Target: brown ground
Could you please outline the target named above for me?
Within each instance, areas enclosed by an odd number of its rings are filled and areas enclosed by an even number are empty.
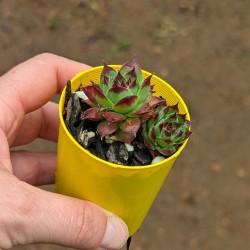
[[[129,59],[135,54],[139,62],[144,69],[151,71],[165,79],[182,95],[189,107],[193,122],[193,134],[187,146],[164,185],[142,227],[133,239],[132,250],[234,250],[238,249],[247,250],[250,246],[250,184],[249,155],[250,89],[249,85],[250,73],[250,29],[249,0],[227,0],[223,1],[213,0],[202,1],[196,0],[143,0],[139,1],[119,0],[100,1],[94,0],[65,0],[57,1],[41,0],[37,1],[25,0],[0,0],[0,73],[3,73],[16,64],[38,53],[46,51],[54,53],[93,65],[101,65],[103,58],[108,63],[119,64]],[[39,141],[34,144],[37,150],[45,150],[45,145],[55,151],[56,145]],[[39,245],[22,247],[24,249],[62,249],[58,246]]]

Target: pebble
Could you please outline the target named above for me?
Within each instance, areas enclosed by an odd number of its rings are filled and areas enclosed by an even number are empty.
[[[154,164],[162,161],[166,158],[162,156],[157,156],[152,160],[151,164]]]

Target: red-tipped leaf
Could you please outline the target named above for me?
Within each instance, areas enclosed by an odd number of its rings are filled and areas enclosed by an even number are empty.
[[[153,111],[150,109],[152,108],[150,108],[148,103],[144,103],[138,110],[137,108],[137,111],[130,116],[141,116],[146,114],[149,113],[154,114],[150,112]]]
[[[141,123],[140,119],[138,118],[129,118],[127,119],[123,122],[121,123],[119,127],[122,131],[128,133],[132,133],[135,137],[136,135],[136,134],[140,127]]]
[[[122,121],[126,119],[126,116],[123,115],[118,113],[109,111],[110,112],[105,112],[103,115],[103,116],[107,121],[111,123],[118,122]]]
[[[127,133],[119,129],[115,132],[115,135],[117,139],[118,140],[128,144],[132,144],[131,143],[135,138],[135,136],[131,133]]]
[[[134,95],[133,96],[129,96],[125,97],[119,101],[114,105],[114,110],[119,113],[123,113],[122,114],[130,112],[133,106],[136,102],[138,98],[138,96]]]
[[[108,81],[103,79],[105,79],[105,77],[108,78],[113,77],[117,74],[115,70],[112,67],[108,66],[105,62],[103,63],[104,65],[101,75],[100,79],[101,83],[102,83],[106,85],[108,84]]]
[[[166,105],[166,100],[161,97],[153,96],[150,97],[149,106],[151,107],[155,107],[161,104],[164,105]]]
[[[97,131],[99,134],[101,139],[103,139],[105,136],[113,134],[118,128],[118,127],[117,123],[110,123],[107,121],[103,121],[99,123],[97,127]]]
[[[91,102],[97,105],[98,105],[98,103],[96,99],[96,97],[103,98],[104,100],[105,96],[99,86],[99,85],[96,84],[92,82],[92,85],[84,87],[83,86],[83,91],[87,97],[88,97]]]
[[[144,88],[148,87],[150,90],[150,81],[152,77],[152,75],[149,76],[143,81],[142,88]]]
[[[169,156],[176,152],[176,150],[175,149],[171,150],[167,149],[159,149],[159,151],[162,155],[167,156]]]
[[[132,59],[126,62],[122,65],[121,69],[124,67],[129,66],[127,67],[135,68],[135,71],[141,70],[141,69],[135,58]]]
[[[81,119],[86,119],[94,121],[99,121],[103,119],[102,113],[101,112],[99,108],[93,107],[88,109],[83,113],[83,116],[82,114]]]

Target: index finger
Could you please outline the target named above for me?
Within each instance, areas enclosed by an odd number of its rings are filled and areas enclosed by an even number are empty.
[[[67,81],[73,77],[77,72],[87,70],[90,66],[55,55],[47,53],[45,53],[34,57],[15,67],[0,78],[0,86],[1,90],[0,94],[1,100],[13,105],[13,109],[17,112],[23,109],[25,114],[26,113],[33,111],[42,106],[51,99],[54,94],[61,92],[62,89]],[[11,102],[7,99],[11,98]]]

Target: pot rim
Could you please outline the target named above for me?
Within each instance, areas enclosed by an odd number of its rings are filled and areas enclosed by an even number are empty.
[[[66,87],[66,85],[62,90],[59,102],[59,117],[60,123],[62,126],[64,130],[67,135],[80,150],[94,159],[102,163],[102,164],[106,164],[114,168],[118,168],[130,170],[132,169],[136,170],[143,169],[147,169],[154,168],[160,166],[165,163],[172,160],[178,156],[182,151],[186,145],[189,139],[189,138],[185,140],[183,144],[179,147],[177,151],[169,157],[159,162],[153,164],[140,166],[127,166],[109,162],[98,157],[94,155],[87,150],[76,141],[67,128],[63,118],[64,106]],[[190,115],[187,106],[182,98],[176,90],[169,84],[166,81],[159,77],[153,74],[154,75],[152,77],[167,85],[171,92],[175,93],[176,96],[181,103],[186,112],[187,117],[190,121]],[[96,66],[78,73],[70,80],[72,81],[76,80],[79,76],[84,76],[82,75],[87,74],[93,71],[99,70],[99,71],[104,67],[102,66]],[[116,69],[118,69],[123,65],[107,65]],[[141,70],[145,74],[151,75],[152,73],[149,72],[145,70]]]

